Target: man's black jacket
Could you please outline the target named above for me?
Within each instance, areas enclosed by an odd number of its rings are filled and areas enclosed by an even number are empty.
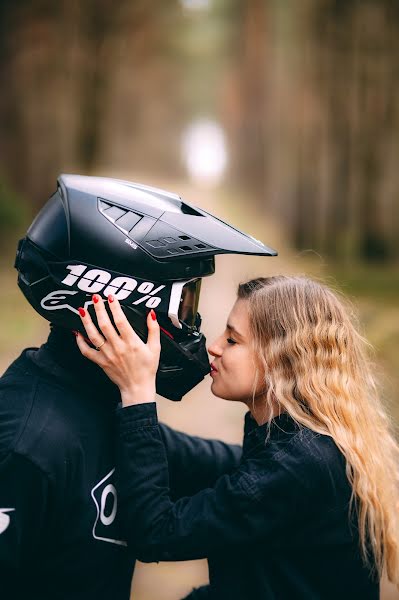
[[[209,559],[210,587],[194,593],[193,598],[211,598],[215,600],[354,600],[377,600],[379,596],[379,583],[372,580],[360,557],[357,529],[354,523],[350,527],[348,513],[351,490],[345,472],[345,460],[331,438],[297,426],[289,416],[283,414],[272,421],[270,437],[266,444],[266,425],[258,426],[248,412],[246,417],[243,454],[240,464],[232,473],[223,475],[215,482],[210,478],[205,488],[193,495],[174,500],[170,487],[168,456],[157,419],[155,402],[118,409],[119,447],[117,461],[117,486],[125,532],[139,559],[149,562],[166,560]],[[188,465],[182,476],[193,477]]]
[[[0,380],[0,599],[8,600],[128,600],[135,559],[133,551],[126,546],[123,522],[120,518],[115,487],[115,409],[120,399],[118,390],[97,367],[79,355],[72,334],[53,330],[47,344],[38,350],[27,350],[12,364]],[[170,466],[172,491],[176,497],[195,493],[209,481],[232,469],[238,462],[242,448],[193,438],[163,427],[162,434]],[[131,531],[130,539],[135,547],[134,536]]]

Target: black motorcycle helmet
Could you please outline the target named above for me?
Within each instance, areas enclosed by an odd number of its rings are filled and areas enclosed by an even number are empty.
[[[142,339],[146,340],[146,315],[151,308],[155,309],[161,329],[161,355],[157,378],[157,393],[172,400],[179,400],[210,371],[204,336],[200,331],[201,318],[197,311],[202,276],[214,274],[214,254],[234,253],[273,256],[277,253],[260,242],[198,208],[188,204],[176,195],[159,189],[116,179],[62,174],[58,180],[58,188],[34,220],[25,237],[19,243],[15,265],[18,271],[18,284],[26,298],[37,312],[55,325],[84,332],[77,308],[83,306],[95,320],[92,298],[93,293],[102,295],[105,301],[110,293],[118,298],[131,325]]]

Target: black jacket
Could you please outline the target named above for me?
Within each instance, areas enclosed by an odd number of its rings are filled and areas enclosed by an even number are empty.
[[[128,541],[134,546],[137,557],[146,562],[209,558],[210,588],[196,593],[192,597],[233,600],[259,599],[266,600],[354,600],[377,600],[379,596],[379,583],[373,580],[361,561],[356,526],[349,524],[348,509],[351,492],[345,473],[344,458],[330,437],[318,434],[306,428],[300,428],[286,414],[272,420],[270,439],[265,444],[266,426],[258,426],[248,412],[246,417],[243,454],[240,464],[233,473],[222,476],[215,482],[210,479],[202,490],[193,495],[175,499],[171,493],[167,454],[162,434],[158,426],[155,403],[118,409],[119,445],[117,461],[117,483],[121,512]],[[191,478],[195,461],[181,472],[181,478]]]
[[[0,381],[0,600],[128,600],[135,559],[133,551],[126,546],[123,523],[120,518],[115,489],[115,409],[120,399],[118,390],[102,372],[79,354],[72,334],[60,334],[55,330],[43,348],[27,350],[11,365]],[[195,493],[209,478],[214,479],[237,464],[242,449],[217,442],[197,440],[163,427],[162,434],[171,467],[171,485],[175,496]],[[200,458],[182,482],[180,475],[199,453]]]

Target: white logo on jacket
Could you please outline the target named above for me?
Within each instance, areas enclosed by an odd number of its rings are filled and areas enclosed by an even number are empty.
[[[2,508],[4,509],[0,509],[0,534],[1,534],[6,531],[10,523],[10,518],[6,513],[15,511],[15,509],[13,508]]]
[[[110,532],[106,529],[113,524],[117,515],[117,492],[110,480],[116,469],[112,469],[100,482],[93,487],[91,494],[97,509],[97,516],[93,527],[92,534],[95,539],[124,546],[128,545],[125,541],[112,538],[112,528]]]

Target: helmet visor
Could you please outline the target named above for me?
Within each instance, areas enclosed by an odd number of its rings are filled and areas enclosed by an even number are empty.
[[[183,287],[180,302],[178,314],[179,321],[183,322],[190,327],[194,326],[198,309],[199,298],[202,279],[197,279],[187,282]]]
[[[176,327],[181,328],[181,322],[190,327],[196,326],[196,320],[202,279],[198,278],[184,282],[178,282],[173,284],[169,312],[168,316]]]

